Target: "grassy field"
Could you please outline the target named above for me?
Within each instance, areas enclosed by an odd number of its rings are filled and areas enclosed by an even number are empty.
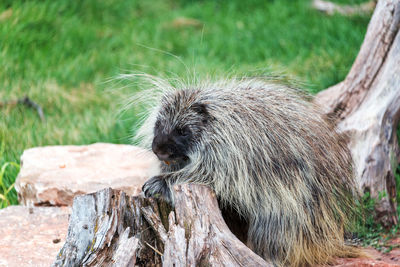
[[[157,0],[149,1],[90,0],[82,1],[34,0],[30,1],[4,0],[0,2],[0,102],[16,99],[26,95],[43,107],[47,121],[41,121],[34,110],[20,105],[3,105],[0,109],[0,167],[0,194],[4,194],[12,185],[19,167],[5,162],[19,163],[19,158],[24,149],[35,146],[73,144],[87,144],[95,142],[129,143],[138,110],[132,109],[118,117],[118,110],[128,93],[141,89],[131,83],[106,82],[122,73],[144,72],[156,75],[187,77],[188,71],[202,77],[207,74],[222,76],[227,73],[250,74],[257,72],[271,72],[284,74],[301,81],[313,93],[341,81],[349,70],[362,42],[369,20],[368,16],[344,17],[339,15],[326,16],[312,9],[308,0],[256,1],[227,0],[213,1]],[[10,190],[7,197],[10,204],[17,204],[15,190]],[[114,89],[127,85],[124,90]]]

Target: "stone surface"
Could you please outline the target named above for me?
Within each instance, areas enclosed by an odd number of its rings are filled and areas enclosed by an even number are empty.
[[[131,145],[122,145],[97,143],[92,145],[82,146],[56,146],[38,147],[26,150],[21,157],[21,169],[15,184],[20,203],[24,205],[55,205],[60,206],[71,205],[75,195],[94,192],[107,187],[124,190],[128,194],[137,194],[141,191],[141,187],[146,180],[158,172],[158,161],[152,153]]]
[[[0,266],[14,267],[33,266],[50,266],[56,257],[58,252],[64,243],[68,226],[68,215],[71,209],[67,207],[36,207],[30,208],[23,206],[11,206],[0,210]]]
[[[352,258],[338,259],[335,266],[338,267],[400,267],[400,249],[394,249],[388,253],[383,253],[376,250],[372,248],[366,248],[362,250],[369,258]],[[397,244],[398,246],[398,241],[393,240],[393,245]]]

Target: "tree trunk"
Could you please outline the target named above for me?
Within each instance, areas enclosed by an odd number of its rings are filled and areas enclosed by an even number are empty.
[[[214,193],[208,187],[199,185],[178,185],[174,187],[176,207],[172,212],[166,203],[144,198],[140,196],[134,197],[127,196],[121,191],[110,189],[105,189],[96,193],[75,197],[66,242],[60,252],[52,266],[162,266],[272,266],[253,252],[233,235],[224,221]]]
[[[380,0],[377,5],[368,27],[367,33],[358,55],[349,73],[344,81],[319,93],[314,100],[325,109],[326,114],[334,119],[340,131],[350,136],[348,145],[352,153],[355,164],[356,179],[360,188],[363,192],[369,192],[373,198],[377,199],[376,216],[379,222],[388,227],[397,223],[397,213],[395,172],[400,158],[400,153],[397,140],[396,131],[400,116],[400,36],[399,32],[400,22],[400,0]]]

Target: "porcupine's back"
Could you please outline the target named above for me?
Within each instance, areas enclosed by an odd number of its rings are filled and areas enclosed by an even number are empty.
[[[159,113],[171,118],[171,126],[173,120],[183,120],[190,123],[191,117],[187,107],[197,103],[205,105],[209,120],[190,156],[191,162],[180,171],[176,182],[197,182],[211,185],[224,204],[234,208],[249,221],[248,245],[262,257],[273,260],[278,265],[305,266],[328,261],[333,256],[347,255],[351,250],[344,245],[343,235],[353,203],[352,195],[354,186],[350,155],[344,141],[323,118],[319,109],[309,102],[297,91],[286,86],[257,79],[234,79],[211,83],[207,83],[168,93],[164,96]]]
[[[297,91],[284,86],[257,80],[234,80],[217,85],[204,87],[205,95],[209,95],[207,106],[211,116],[215,119],[208,136],[209,140],[205,141],[208,153],[213,159],[207,161],[214,162],[214,188],[221,199],[243,213],[255,227],[250,227],[249,237],[251,246],[262,256],[273,259],[283,264],[304,265],[324,262],[334,255],[346,255],[351,250],[343,244],[343,232],[352,210],[354,185],[351,156],[342,137],[323,119],[320,110],[308,101]]]

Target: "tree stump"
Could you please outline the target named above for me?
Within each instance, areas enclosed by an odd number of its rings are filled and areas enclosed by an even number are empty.
[[[397,213],[395,172],[400,159],[400,152],[396,132],[400,116],[400,0],[380,0],[377,5],[368,27],[367,33],[358,55],[349,73],[344,81],[319,93],[314,100],[323,107],[327,115],[332,118],[341,132],[346,133],[350,137],[348,145],[351,151],[355,164],[356,178],[360,189],[364,192],[369,192],[371,196],[377,200],[376,211],[376,219],[387,227],[397,223]]]
[[[96,193],[79,196],[75,198],[66,241],[59,253],[53,266],[167,266],[272,266],[253,252],[234,236],[224,221],[216,197],[211,189],[201,185],[188,184],[174,186],[176,207],[172,210],[165,202],[145,198],[141,196],[130,197],[121,191],[110,189],[105,189]]]

